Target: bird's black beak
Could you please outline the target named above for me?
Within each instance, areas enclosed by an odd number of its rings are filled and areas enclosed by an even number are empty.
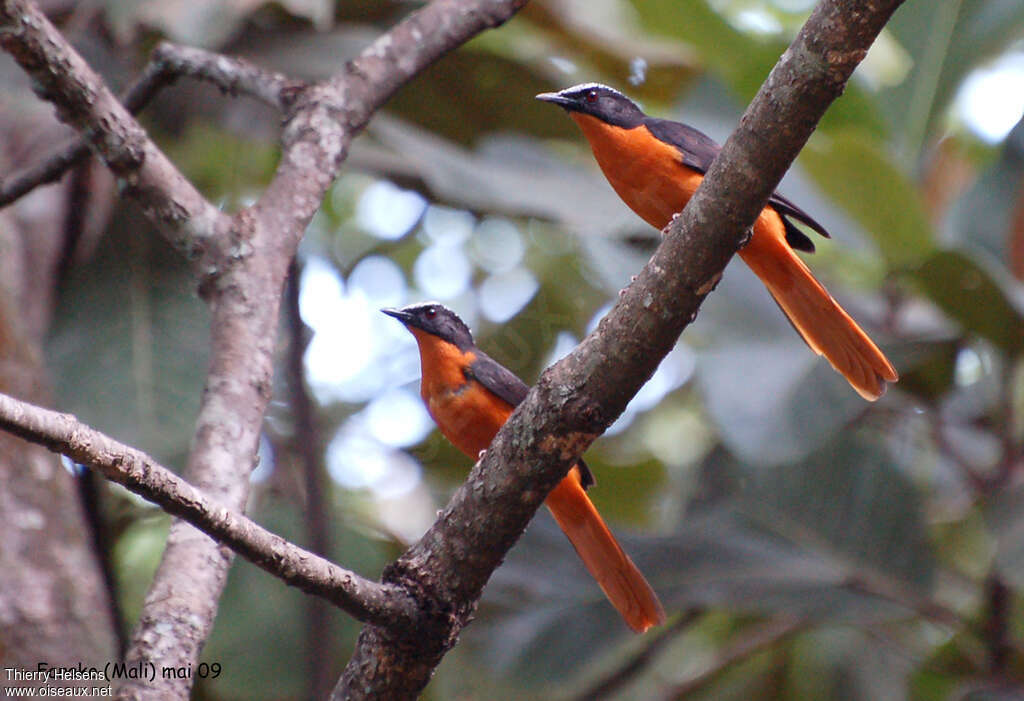
[[[564,108],[570,108],[576,105],[575,101],[562,95],[561,93],[549,93],[536,94],[536,99],[558,105]]]
[[[401,309],[389,308],[385,308],[380,310],[383,313],[397,319],[405,325],[408,325],[413,319],[413,315]]]

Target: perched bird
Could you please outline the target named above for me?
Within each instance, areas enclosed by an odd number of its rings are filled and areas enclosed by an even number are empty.
[[[421,361],[421,395],[442,433],[460,450],[473,459],[486,449],[514,409],[527,395],[529,387],[513,373],[478,349],[467,326],[455,313],[440,304],[431,302],[382,311],[402,322],[417,340]],[[634,632],[642,632],[665,621],[663,609],[654,591],[608,529],[584,489],[595,482],[587,467],[581,460],[547,497],[546,505],[609,600]]]
[[[604,175],[621,199],[639,216],[654,227],[664,229],[689,201],[721,147],[700,131],[681,123],[646,116],[633,101],[611,87],[590,83],[536,96],[541,100],[562,106],[582,130]],[[738,254],[767,287],[772,296],[811,349],[824,356],[864,399],[874,401],[884,394],[888,382],[896,382],[899,378],[892,364],[853,319],[836,302],[792,249],[814,252],[813,242],[792,223],[795,219],[828,238],[828,233],[817,221],[785,197],[774,193],[754,224],[752,237]]]

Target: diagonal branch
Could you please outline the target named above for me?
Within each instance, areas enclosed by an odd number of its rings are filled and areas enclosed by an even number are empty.
[[[60,119],[82,133],[119,180],[121,188],[139,202],[149,216],[160,223],[170,242],[192,261],[203,254],[210,241],[224,232],[229,224],[229,219],[207,201],[156,146],[104,83],[34,4],[26,0],[0,0],[0,47],[9,52],[33,81],[33,88],[40,97],[53,103]]]
[[[676,342],[683,329],[693,318],[775,187],[901,0],[822,0],[775,67],[682,214],[674,222],[652,258],[599,325],[571,354],[548,370],[498,434],[486,454],[428,532],[386,572],[383,580],[403,584],[437,605],[427,633],[412,641],[387,630],[364,627],[354,656],[334,692],[334,699],[414,698],[470,618],[485,583],[549,492],[588,446],[620,413]]]
[[[88,137],[91,145],[124,183],[123,193],[141,202],[146,212],[191,260],[204,283],[201,289],[211,306],[211,362],[185,475],[191,482],[220,503],[237,510],[244,508],[263,415],[269,399],[278,314],[286,272],[303,232],[340,169],[352,139],[374,113],[401,85],[436,59],[484,30],[501,24],[522,7],[527,0],[436,0],[415,12],[382,37],[329,82],[307,86],[299,84],[280,97],[288,100],[280,163],[273,179],[256,204],[229,218],[217,211],[188,184],[93,72],[29,0],[0,0],[0,46],[13,54],[39,87],[39,95],[57,104],[58,115]],[[211,628],[231,560],[230,550],[218,546],[180,520],[172,523],[167,546],[148,594],[127,657],[129,662],[184,668],[195,664]],[[192,679],[158,679],[153,682],[123,680],[116,694],[125,698],[187,697]]]
[[[680,635],[685,632],[704,614],[703,607],[691,607],[670,624],[653,633],[642,648],[626,659],[624,663],[598,679],[580,693],[573,697],[573,701],[599,701],[618,692],[638,675],[644,671],[653,660],[672,642]]]
[[[339,698],[407,698],[417,695],[469,619],[485,583],[549,491],[592,440],[616,418],[689,323],[769,195],[900,0],[824,0],[767,81],[684,213],[673,225],[658,251],[599,327],[575,352],[548,371],[510,420],[430,531],[385,573],[385,582],[403,587],[426,615],[414,632],[369,626],[361,633],[356,652],[334,692]],[[66,121],[90,136],[91,144],[153,217],[171,231],[168,237],[193,258],[207,253],[199,272],[209,276],[213,319],[212,363],[188,469],[194,483],[222,503],[241,509],[270,385],[270,364],[284,274],[300,237],[344,159],[353,136],[395,90],[433,60],[484,29],[501,23],[525,4],[525,0],[435,0],[384,35],[331,81],[295,91],[283,137],[283,153],[277,174],[256,205],[227,220],[185,182],[98,79],[27,0],[0,0],[0,45],[14,55]],[[176,666],[194,663],[209,630],[230,557],[176,522],[134,638],[134,656]],[[157,697],[187,693],[188,681],[159,687],[122,689],[126,695]]]
[[[795,617],[782,617],[745,629],[736,635],[736,641],[720,653],[715,661],[697,676],[672,686],[666,692],[663,698],[669,701],[684,699],[703,689],[729,667],[801,632],[810,626],[811,621]]]
[[[229,57],[199,49],[163,42],[156,48],[149,62],[140,75],[120,98],[128,113],[137,114],[163,88],[184,76],[211,83],[230,95],[245,94],[255,98],[282,112],[287,108],[289,95],[302,85],[275,72],[267,71],[245,60]],[[39,186],[56,181],[70,168],[87,158],[91,153],[89,141],[80,136],[73,138],[36,163],[0,179],[0,207],[7,205]]]
[[[289,584],[333,603],[359,620],[387,627],[411,628],[418,616],[414,601],[397,587],[373,582],[292,544],[245,517],[217,503],[147,455],[81,423],[74,416],[49,410],[0,394],[0,428],[31,442],[36,443],[100,472],[108,479],[160,506],[169,513],[182,518],[268,572]]]

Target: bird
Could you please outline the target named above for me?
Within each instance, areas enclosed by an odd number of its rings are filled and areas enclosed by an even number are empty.
[[[537,94],[537,99],[562,107],[578,126],[589,143],[597,163],[615,192],[638,216],[659,230],[664,230],[691,198],[721,147],[701,131],[679,122],[647,116],[632,100],[613,88],[596,83],[585,83],[558,92]],[[760,279],[799,334],[815,353],[824,356],[864,400],[875,401],[885,393],[888,384],[899,381],[897,372],[885,355],[817,280],[795,250],[814,252],[814,242],[793,224],[796,220],[828,239],[825,228],[792,201],[775,192],[757,219],[748,243],[739,250],[740,257]]]
[[[527,395],[529,388],[519,377],[477,348],[469,328],[453,311],[436,302],[423,302],[398,309],[386,308],[382,312],[400,321],[416,338],[421,362],[420,395],[443,435],[462,452],[474,460],[486,449],[514,409]],[[581,459],[548,495],[545,503],[590,573],[630,628],[639,634],[665,621],[664,610],[654,590],[611,533],[584,490],[595,482],[589,469]]]

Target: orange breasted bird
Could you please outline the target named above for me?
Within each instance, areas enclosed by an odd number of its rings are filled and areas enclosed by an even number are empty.
[[[536,98],[563,107],[582,130],[603,173],[617,194],[635,213],[657,229],[665,229],[675,215],[686,206],[721,147],[708,136],[685,124],[646,116],[637,105],[621,93],[607,86],[591,83],[571,87],[556,93],[542,93]],[[863,398],[874,401],[884,394],[888,382],[899,380],[894,367],[866,334],[819,283],[793,249],[814,252],[813,242],[793,224],[794,219],[828,238],[826,230],[806,212],[778,193],[774,193],[754,224],[751,238],[738,254],[766,286],[788,319],[813,351],[824,356]]]
[[[485,450],[515,408],[527,395],[529,387],[513,373],[478,349],[467,326],[454,312],[437,303],[430,302],[382,311],[403,323],[416,339],[421,359],[421,395],[442,433],[460,450],[474,459]],[[595,481],[582,459],[548,495],[546,505],[594,578],[628,625],[637,633],[664,622],[665,616],[658,598],[644,577],[613,536],[585,492]]]

